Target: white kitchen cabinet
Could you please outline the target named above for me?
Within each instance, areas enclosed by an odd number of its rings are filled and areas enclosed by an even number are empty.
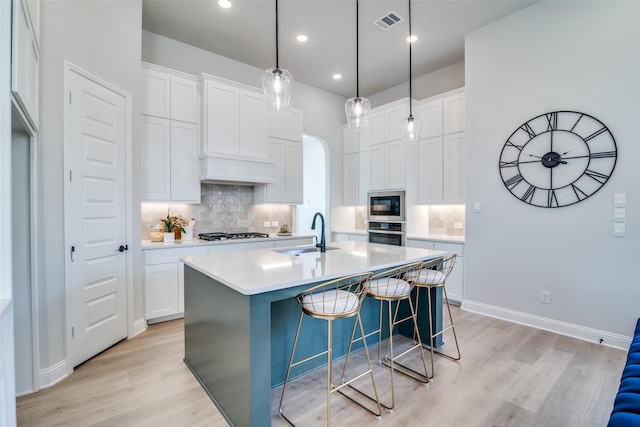
[[[332,241],[338,242],[343,241],[354,241],[367,242],[368,237],[366,232],[354,232],[352,233],[348,232],[334,232]]]
[[[197,77],[186,74],[173,70],[147,63],[142,63],[144,83],[144,101],[142,107],[142,114],[198,124],[200,121],[200,106],[199,85]]]
[[[407,246],[413,247],[431,249],[445,251],[451,254],[453,253],[457,254],[455,266],[445,284],[448,297],[451,303],[461,304],[464,297],[464,243],[458,243],[445,242],[438,240],[418,239],[407,238]]]
[[[303,138],[303,109],[295,106],[290,106],[286,109],[282,110],[268,110],[268,136],[271,137],[301,142]]]
[[[144,268],[145,292],[145,310],[147,321],[164,317],[175,315],[179,313],[179,281],[183,280],[179,272],[179,266],[181,263],[176,262],[172,263],[146,266]]]
[[[370,128],[370,145],[380,144],[392,141],[402,140],[403,136],[401,126],[401,121],[409,115],[409,102],[408,97],[400,100],[372,109],[370,114],[368,127]]]
[[[12,28],[11,89],[21,111],[32,127],[37,131],[39,124],[39,14],[40,1],[12,0]]]
[[[368,171],[369,177],[369,182],[368,189],[373,190],[405,189],[406,181],[406,143],[402,140],[396,141],[370,146],[368,153],[369,167]]]
[[[269,138],[269,158],[274,164],[274,182],[270,184],[254,186],[254,197],[255,203],[276,203],[299,204],[303,203],[303,150],[301,142],[273,138]]]
[[[266,109],[262,93],[257,90],[211,76],[204,75],[203,109],[204,153],[213,153],[217,154],[252,158],[256,157],[266,159],[268,155],[267,144]]]
[[[160,248],[143,251],[144,257],[144,265],[143,269],[145,298],[145,317],[149,323],[181,317],[184,310],[183,294],[184,290],[184,266],[179,257],[190,255],[206,254],[208,250],[207,246],[189,246],[177,248]]]
[[[199,142],[199,125],[192,123],[176,121],[158,117],[141,115],[141,145],[142,187],[141,201],[173,201],[185,203],[200,203],[200,186],[198,164]]]
[[[369,180],[369,176],[367,172],[369,169],[367,148],[369,132],[365,129],[358,131],[345,125],[343,128],[343,203],[348,206],[359,205],[366,205]]]
[[[457,90],[447,94],[421,101],[418,106],[418,113],[422,123],[421,138],[418,142],[418,203],[423,204],[459,204],[465,202],[465,117],[464,94],[463,90]]]
[[[150,64],[143,63],[143,69],[145,88],[141,119],[141,161],[142,170],[141,201],[200,203],[199,156],[200,138],[198,81],[196,77],[187,75]]]

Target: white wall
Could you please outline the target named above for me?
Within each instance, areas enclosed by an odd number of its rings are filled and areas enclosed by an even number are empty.
[[[461,61],[427,74],[413,78],[412,91],[412,95],[413,99],[420,100],[441,94],[464,86],[465,82],[465,66],[464,61]],[[372,95],[368,97],[373,107],[377,107],[409,96],[409,84],[407,82]]]
[[[316,212],[321,212],[327,219],[325,181],[325,151],[322,141],[313,136],[305,136],[303,140],[303,187],[304,193],[303,204],[296,207],[296,220],[297,226],[295,230],[297,233],[312,234],[319,235],[319,223],[315,231],[311,230],[312,221]],[[331,235],[326,234],[325,237],[329,242]]]
[[[636,277],[639,251],[640,191],[637,160],[640,156],[637,125],[640,114],[640,54],[640,2],[540,2],[522,11],[468,34],[466,38],[467,170],[465,282],[465,308],[475,310],[593,340],[604,339],[604,343],[624,347],[639,315],[640,288]],[[553,209],[533,207],[518,200],[505,188],[499,174],[498,161],[504,142],[518,126],[537,115],[557,110],[574,110],[592,115],[607,125],[615,137],[618,147],[618,162],[611,178],[595,195],[575,205]],[[614,193],[627,193],[627,237],[613,237],[613,197]],[[539,294],[542,289],[551,291],[551,304],[539,303]],[[482,202],[482,212],[473,214],[473,202]]]
[[[41,1],[41,83],[40,130],[37,151],[37,164],[41,165],[36,181],[36,208],[39,221],[34,232],[38,237],[38,284],[41,385],[45,386],[60,379],[71,367],[66,366],[65,321],[65,286],[64,263],[67,252],[64,247],[63,212],[64,177],[63,162],[63,63],[68,59],[133,95],[135,101],[140,85],[140,50],[142,5],[141,0],[103,1],[61,1]],[[134,319],[129,319],[129,323],[143,317],[142,283],[140,277],[135,278]],[[139,208],[134,210],[133,242],[128,242],[136,254],[140,252]],[[134,200],[139,200],[136,182],[136,169],[134,166]],[[139,130],[134,122],[133,140],[138,141]],[[133,165],[139,162],[138,153],[134,144]],[[134,118],[139,114],[139,105],[134,101]]]

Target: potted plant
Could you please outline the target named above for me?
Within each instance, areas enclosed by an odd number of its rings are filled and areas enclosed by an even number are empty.
[[[164,235],[164,243],[173,243],[176,239],[180,239],[181,235],[181,232],[184,232],[184,219],[176,216],[171,216],[168,214],[166,218],[161,220],[167,228],[167,232]]]

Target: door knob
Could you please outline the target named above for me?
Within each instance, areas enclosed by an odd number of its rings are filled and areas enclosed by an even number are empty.
[[[125,252],[123,251],[128,250],[128,245],[120,245],[118,249],[119,252]]]

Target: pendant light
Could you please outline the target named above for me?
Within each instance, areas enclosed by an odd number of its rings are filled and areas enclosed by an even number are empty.
[[[356,0],[356,96],[347,100],[345,107],[348,125],[349,128],[356,128],[357,131],[367,126],[368,114],[370,107],[370,101],[366,98],[361,98],[359,95],[359,30],[358,22],[359,14],[359,7],[358,0]]]
[[[401,129],[405,140],[409,142],[414,142],[418,140],[420,125],[420,120],[413,117],[412,112],[413,99],[412,98],[412,46],[413,39],[411,13],[411,0],[408,0],[409,10],[409,39],[408,37],[409,45],[409,117],[401,120]]]
[[[266,105],[271,110],[279,110],[288,108],[290,100],[291,90],[294,80],[292,75],[288,70],[279,68],[278,41],[278,0],[275,0],[276,22],[275,28],[276,30],[276,63],[275,68],[268,69],[263,73],[262,82]]]

